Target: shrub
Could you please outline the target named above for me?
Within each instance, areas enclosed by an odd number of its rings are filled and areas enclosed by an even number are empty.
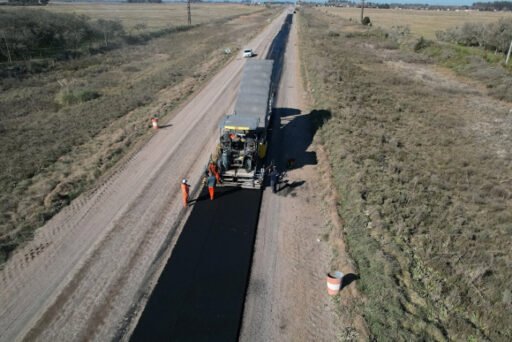
[[[473,23],[465,23],[462,27],[458,27],[442,31],[436,32],[436,39],[447,42],[455,43],[466,46],[474,46],[483,47],[489,50],[506,53],[511,40],[512,40],[512,18],[501,18],[498,22],[489,24]]]
[[[102,95],[98,92],[93,90],[87,89],[81,89],[73,91],[74,90],[65,89],[57,94],[56,98],[56,102],[61,105],[72,105],[89,101],[100,97]]]
[[[363,18],[362,23],[362,24],[367,26],[371,25],[371,21],[369,17],[367,16]]]
[[[427,40],[422,35],[417,41],[414,46],[414,51],[419,51],[428,47],[431,45],[431,41]]]
[[[0,21],[2,25],[0,29],[0,37],[2,37],[2,44],[0,44],[0,61],[14,62],[20,60],[29,60],[35,57],[59,57],[65,59],[74,55],[72,51],[80,49],[89,43],[102,40],[106,46],[112,38],[124,35],[123,26],[117,21],[99,19],[92,23],[88,17],[81,15],[49,12],[45,10],[36,10],[22,9],[15,11],[8,11],[0,10]]]

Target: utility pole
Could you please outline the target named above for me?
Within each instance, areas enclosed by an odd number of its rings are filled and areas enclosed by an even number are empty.
[[[188,20],[188,25],[192,25],[191,12],[191,0],[187,0],[187,4]]]
[[[364,13],[364,4],[365,4],[364,0],[362,0],[361,9],[361,15],[360,22],[363,23]]]
[[[508,51],[505,64],[508,65],[509,60],[510,58],[512,47],[512,41],[511,41]]]

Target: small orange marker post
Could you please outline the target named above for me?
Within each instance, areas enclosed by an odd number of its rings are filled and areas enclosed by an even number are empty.
[[[158,123],[158,118],[154,117],[151,120],[153,129],[157,129],[159,128]]]

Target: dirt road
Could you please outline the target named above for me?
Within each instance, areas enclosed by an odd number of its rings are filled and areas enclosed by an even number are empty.
[[[330,196],[329,177],[319,166],[322,157],[320,148],[313,143],[313,133],[312,119],[318,120],[321,113],[308,110],[299,63],[297,23],[292,23],[283,64],[283,70],[275,104],[274,115],[280,129],[272,132],[271,155],[280,171],[286,170],[289,159],[293,163],[287,172],[286,181],[276,195],[270,188],[266,189],[263,196],[250,281],[246,299],[240,341],[334,341],[345,334],[354,325],[360,332],[360,337],[364,339],[364,328],[360,319],[337,311],[335,302],[327,295],[325,277],[334,256],[331,246],[323,237],[328,234],[337,216],[332,204],[326,196]],[[337,257],[334,263],[341,266],[345,273],[354,272],[342,243],[337,248]],[[358,295],[353,284],[343,290],[341,299],[342,303]]]
[[[236,58],[217,75],[152,138],[149,143],[120,166],[112,176],[91,193],[81,196],[38,231],[33,241],[15,253],[0,273],[0,341],[29,340],[109,340],[118,336],[118,332],[125,324],[124,319],[138,298],[148,270],[152,265],[164,241],[176,233],[180,220],[187,212],[182,208],[179,184],[182,177],[187,177],[193,186],[198,184],[214,141],[218,121],[233,105],[244,60]],[[249,44],[262,56],[283,22],[284,16],[280,16]]]

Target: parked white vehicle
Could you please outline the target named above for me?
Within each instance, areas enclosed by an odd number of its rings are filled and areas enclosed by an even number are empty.
[[[243,52],[243,57],[245,58],[249,58],[254,56],[254,53],[252,49],[244,49]]]

